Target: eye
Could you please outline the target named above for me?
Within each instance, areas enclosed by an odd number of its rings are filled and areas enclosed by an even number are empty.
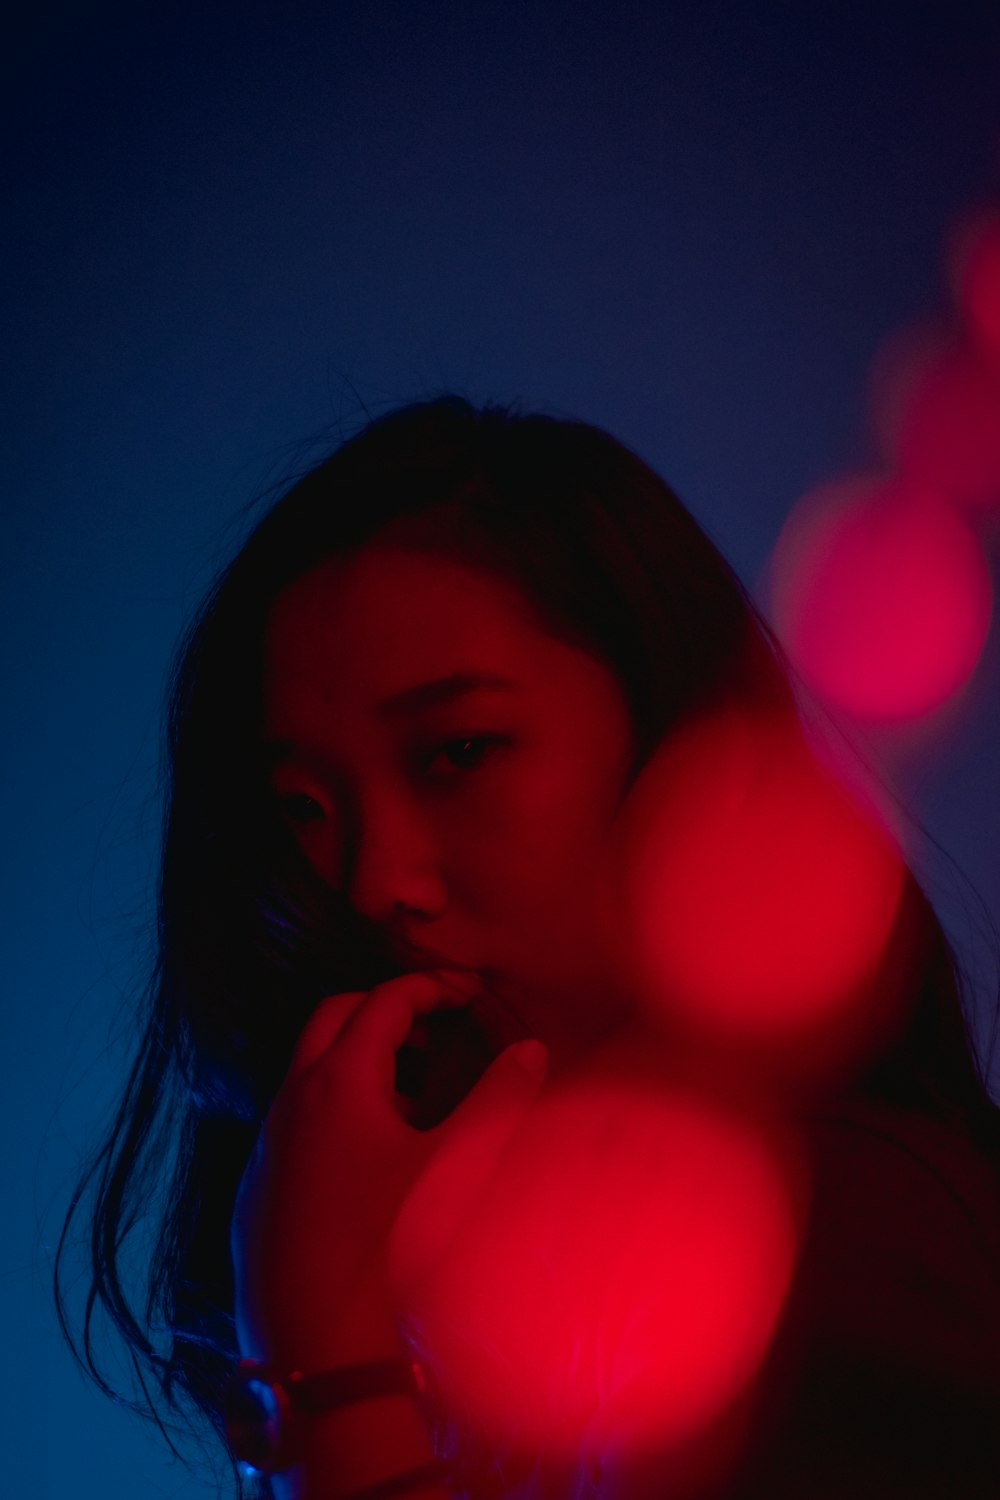
[[[496,735],[467,735],[453,738],[440,743],[428,752],[419,757],[421,769],[428,773],[439,757],[445,757],[455,770],[467,772],[478,770],[491,753],[506,743],[505,737]],[[454,779],[446,775],[444,779]]]
[[[289,821],[297,824],[310,823],[321,821],[325,815],[324,810],[319,802],[314,798],[305,793],[298,792],[289,794],[280,799],[280,807]]]

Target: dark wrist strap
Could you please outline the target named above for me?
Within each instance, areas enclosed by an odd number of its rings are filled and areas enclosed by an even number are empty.
[[[320,1413],[342,1405],[390,1394],[422,1394],[425,1386],[419,1367],[412,1361],[399,1357],[383,1359],[311,1374],[296,1371],[279,1375],[265,1367],[257,1372],[257,1378],[279,1382],[286,1392],[293,1410],[305,1413]]]
[[[278,1371],[274,1366],[251,1359],[239,1360],[224,1398],[224,1424],[233,1455],[261,1474],[281,1473],[298,1463],[302,1454],[302,1420],[356,1402],[394,1394],[420,1396],[427,1388],[417,1362],[397,1356],[310,1374]],[[417,1482],[398,1475],[385,1495],[394,1495],[412,1487]],[[414,1471],[423,1483],[443,1472],[435,1468],[433,1472]],[[362,1500],[376,1500],[382,1489],[376,1485],[376,1494],[365,1491]]]
[[[445,1465],[437,1460],[431,1460],[427,1464],[353,1492],[340,1500],[389,1500],[393,1497],[432,1484],[443,1485],[447,1471]]]

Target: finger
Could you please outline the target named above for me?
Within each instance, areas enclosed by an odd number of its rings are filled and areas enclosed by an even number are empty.
[[[467,1096],[440,1126],[435,1127],[436,1132],[459,1135],[477,1134],[483,1146],[489,1141],[496,1143],[497,1155],[544,1084],[548,1063],[548,1050],[538,1039],[529,1039],[507,1046],[493,1061]]]
[[[426,1134],[440,1143],[395,1220],[388,1247],[388,1263],[396,1291],[403,1295],[437,1265],[486,1187],[505,1148],[544,1084],[548,1053],[541,1043],[533,1040],[508,1046],[491,1064],[470,1094],[443,1123]]]
[[[341,1035],[344,1046],[349,1047],[360,1076],[371,1080],[379,1092],[391,1097],[395,1087],[395,1054],[405,1041],[415,1018],[443,1006],[459,1007],[467,1005],[480,986],[478,978],[463,971],[415,971],[385,982],[371,991],[367,1003],[354,1009],[342,1028]]]
[[[347,1019],[366,997],[368,991],[354,991],[327,996],[319,1002],[300,1034],[288,1071],[289,1077],[300,1073],[318,1060],[327,1050],[340,1033]]]
[[[495,1058],[474,1087],[448,1118],[431,1133],[443,1137],[442,1150],[445,1154],[455,1148],[468,1166],[484,1180],[492,1173],[501,1155],[541,1090],[547,1073],[549,1051],[538,1039],[529,1039],[508,1046]]]

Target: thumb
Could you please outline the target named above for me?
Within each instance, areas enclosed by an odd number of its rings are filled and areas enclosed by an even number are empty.
[[[502,1153],[543,1085],[549,1056],[543,1043],[533,1039],[508,1046],[491,1064],[472,1091],[447,1120],[426,1135],[440,1143],[403,1205],[391,1231],[388,1257],[391,1279],[400,1295],[439,1264],[450,1243],[484,1191]]]
[[[509,1045],[495,1058],[466,1098],[453,1112],[448,1123],[453,1123],[458,1130],[465,1115],[477,1116],[483,1112],[520,1115],[539,1091],[546,1076],[548,1064],[548,1049],[540,1040],[532,1038]]]
[[[472,1090],[438,1129],[461,1138],[467,1135],[477,1140],[485,1175],[492,1167],[544,1083],[548,1064],[548,1050],[540,1040],[528,1039],[509,1045],[492,1062]]]

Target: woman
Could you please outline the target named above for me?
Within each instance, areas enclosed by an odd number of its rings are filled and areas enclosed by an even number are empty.
[[[400,1285],[415,1271],[398,1228],[443,1161],[432,1223],[455,1229],[546,1091],[614,1053],[637,1017],[602,883],[628,796],[664,745],[720,705],[791,722],[793,702],[778,650],[733,573],[665,484],[621,445],[592,427],[445,398],[400,409],[372,423],[296,483],[262,520],[212,591],[183,644],[171,692],[158,951],[142,1045],[116,1121],[83,1186],[94,1186],[92,1307],[99,1300],[173,1407],[189,1397],[222,1433],[234,1362],[242,1353],[306,1373],[400,1355]],[[300,1421],[296,1466],[269,1481],[275,1496],[346,1496],[402,1475],[397,1493],[576,1493],[710,1495],[986,1495],[1000,1478],[1000,1404],[1000,1127],[967,1040],[952,958],[936,917],[907,871],[894,925],[869,985],[899,998],[889,1026],[801,1111],[813,1193],[795,1269],[748,1407],[736,1400],[647,1473],[498,1454],[439,1407],[440,1392],[385,1394]],[[121,1229],[146,1212],[159,1226],[143,1312],[121,1283]],[[158,1204],[152,1174],[167,1159],[173,1173]]]

